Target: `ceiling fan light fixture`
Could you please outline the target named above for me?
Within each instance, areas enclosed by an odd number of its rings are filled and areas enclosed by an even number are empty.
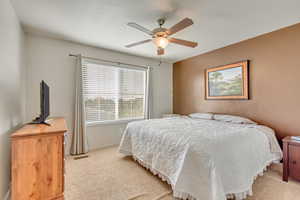
[[[163,37],[155,37],[153,40],[154,44],[159,48],[163,48],[163,49],[169,44],[169,40],[167,38]]]
[[[157,55],[164,55],[164,50],[167,46],[170,43],[177,44],[183,46],[194,48],[198,45],[196,42],[170,37],[172,35],[192,25],[193,21],[189,18],[185,18],[170,28],[169,29],[162,27],[165,21],[163,18],[158,20],[159,27],[152,30],[152,31],[140,25],[133,22],[128,23],[127,25],[138,30],[143,32],[150,36],[151,36],[151,38],[137,42],[126,45],[125,47],[129,48],[146,43],[150,42],[152,41],[156,47],[157,49]]]

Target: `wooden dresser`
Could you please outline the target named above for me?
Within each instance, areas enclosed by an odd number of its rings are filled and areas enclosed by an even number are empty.
[[[46,121],[52,125],[50,126],[40,124],[36,125],[30,124],[25,125],[11,135],[11,174],[12,178],[11,195],[11,200],[60,200],[64,199],[64,137],[67,130],[66,123],[64,118],[53,118]]]
[[[283,159],[283,181],[288,181],[288,177],[291,177],[295,179],[300,181],[300,141],[296,140],[294,140],[290,137],[288,136],[283,139],[283,154],[284,152]]]

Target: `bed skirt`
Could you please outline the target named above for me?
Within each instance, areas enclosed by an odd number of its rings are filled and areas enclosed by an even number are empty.
[[[124,153],[126,155],[131,156],[137,162],[152,173],[153,174],[157,176],[162,180],[166,182],[172,187],[173,195],[175,197],[184,200],[201,200],[194,197],[187,193],[183,192],[176,191],[174,190],[174,186],[175,184],[171,182],[168,178],[168,177],[161,173],[157,170],[153,168],[149,165],[144,162],[128,152],[121,152]],[[252,186],[254,182],[257,178],[259,176],[263,176],[264,172],[266,171],[268,166],[269,166],[273,163],[279,163],[278,160],[273,160],[275,161],[270,161],[261,171],[257,173],[257,175],[253,177],[253,180],[251,186],[247,190],[243,192],[233,193],[226,194],[226,198],[229,199],[242,200],[247,198],[247,196],[251,196],[253,195],[252,190]]]

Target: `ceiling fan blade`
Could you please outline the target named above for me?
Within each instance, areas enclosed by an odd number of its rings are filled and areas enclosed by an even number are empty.
[[[164,49],[162,48],[158,48],[157,51],[157,55],[163,55],[164,53]]]
[[[193,24],[193,22],[190,18],[186,18],[184,19],[167,30],[168,35],[171,35],[179,31],[180,31],[185,28]]]
[[[145,40],[133,43],[125,46],[126,47],[128,48],[142,44],[152,41],[152,39],[148,39],[146,40]]]
[[[181,45],[190,47],[194,48],[195,47],[199,44],[198,43],[190,41],[180,39],[174,38],[169,38],[169,42],[174,43]]]
[[[142,26],[132,22],[131,22],[127,24],[129,26],[136,29],[141,31],[149,35],[153,35],[153,32],[146,28]]]

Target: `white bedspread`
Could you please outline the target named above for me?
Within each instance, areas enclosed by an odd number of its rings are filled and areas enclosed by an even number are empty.
[[[237,199],[243,199],[247,194],[251,194],[253,182],[257,175],[263,172],[266,167],[273,162],[279,161],[282,157],[282,153],[274,134],[273,130],[264,126],[235,124],[226,122],[221,122],[214,120],[193,119],[188,117],[176,117],[172,118],[156,119],[132,122],[128,124],[123,136],[118,150],[125,155],[132,155],[136,160],[166,181],[172,186],[174,196],[180,198],[202,200],[225,200],[227,195],[227,197],[235,195]]]

